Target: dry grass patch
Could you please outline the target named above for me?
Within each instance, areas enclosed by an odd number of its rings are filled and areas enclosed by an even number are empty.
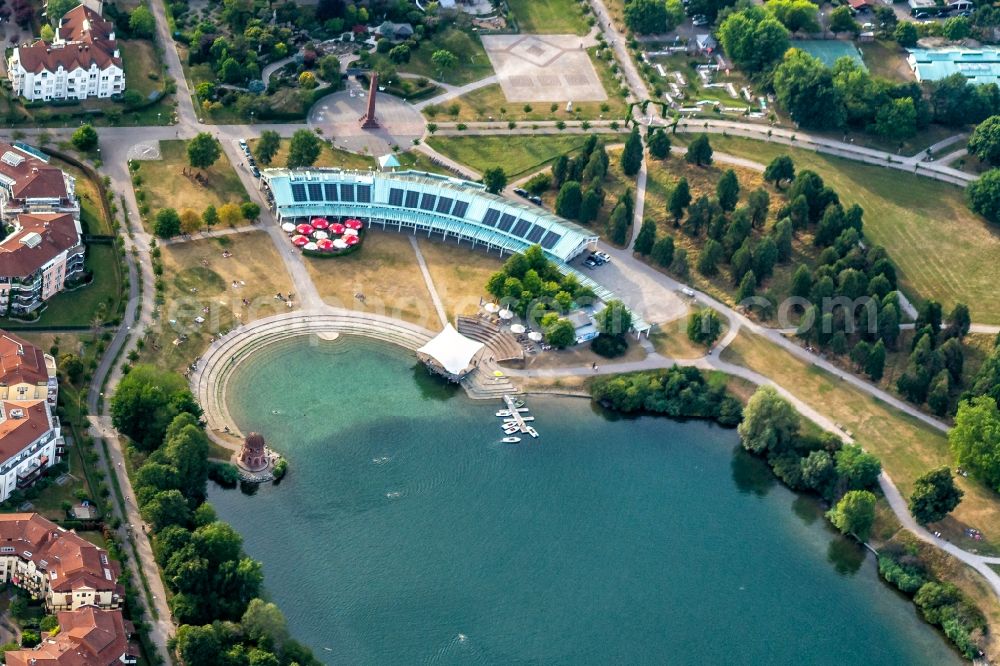
[[[654,332],[650,334],[650,339],[658,353],[668,358],[687,359],[701,358],[707,354],[708,348],[703,345],[691,341],[687,334],[687,327],[690,317],[690,313],[673,321],[659,325]],[[725,336],[728,326],[724,323],[723,331],[720,335],[720,339]]]
[[[161,248],[165,289],[159,320],[151,327],[144,344],[141,360],[175,371],[182,371],[203,352],[215,334],[227,332],[240,322],[244,323],[289,310],[285,303],[274,298],[277,292],[287,295],[294,287],[269,236],[264,232],[249,232],[223,237],[193,241]],[[189,338],[176,346],[172,343],[185,333]],[[195,322],[196,316],[206,319],[201,325]],[[228,258],[221,257],[224,250],[233,254]]]
[[[722,354],[724,360],[755,370],[791,391],[810,406],[848,429],[859,443],[881,459],[884,468],[904,496],[908,496],[917,477],[935,468],[952,464],[945,434],[863,392],[824,370],[800,360],[759,336],[742,332]],[[994,552],[1000,549],[1000,532],[990,531],[990,526],[1000,526],[1000,501],[996,494],[965,478],[957,477],[958,484],[965,492],[965,497],[954,513],[937,527],[952,541],[965,549]],[[987,541],[977,542],[966,538],[962,532],[965,526],[981,528]]]
[[[629,345],[624,355],[613,359],[606,358],[595,353],[590,348],[590,342],[561,350],[553,350],[526,356],[525,367],[534,370],[550,368],[577,367],[589,366],[596,363],[598,367],[605,367],[610,368],[617,364],[640,361],[646,358],[647,353],[633,338],[629,338]]]
[[[450,320],[454,322],[457,315],[474,314],[478,311],[481,298],[490,299],[485,288],[488,278],[502,268],[502,261],[497,253],[488,253],[469,244],[455,244],[451,242],[442,242],[422,238],[418,242],[436,289]]]
[[[161,159],[137,162],[141,165],[136,173],[143,180],[135,191],[144,193],[152,216],[161,208],[190,208],[200,212],[210,205],[220,206],[226,203],[240,203],[248,199],[246,191],[224,152],[220,156],[217,162],[208,169],[197,170],[189,166],[186,150],[187,142],[182,140],[160,141]],[[200,172],[204,179],[201,183],[197,180],[195,175]]]
[[[321,146],[321,152],[314,165],[318,167],[335,167],[345,169],[368,170],[377,167],[376,159],[371,156],[354,153],[332,147],[324,141]],[[279,150],[273,157],[269,166],[274,167],[284,167],[287,163],[290,142],[290,138],[281,138]],[[259,139],[254,138],[248,141],[251,152],[255,152]]]
[[[320,258],[303,258],[320,295],[327,304],[358,311],[371,312],[405,320],[435,331],[440,329],[441,325],[408,237],[402,234],[369,230],[359,251],[342,257]],[[356,298],[356,294],[364,295],[364,301]]]

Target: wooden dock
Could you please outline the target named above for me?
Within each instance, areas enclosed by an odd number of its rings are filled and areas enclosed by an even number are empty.
[[[520,433],[527,434],[534,438],[539,436],[536,430],[527,424],[527,420],[534,420],[534,417],[524,416],[521,412],[527,412],[527,408],[517,408],[515,398],[508,394],[504,394],[503,400],[510,415],[504,418],[504,425],[512,423],[516,425]]]

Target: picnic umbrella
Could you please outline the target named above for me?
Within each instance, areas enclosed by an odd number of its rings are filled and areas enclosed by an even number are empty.
[[[359,220],[351,218],[345,221],[344,225],[350,229],[359,230],[363,228],[363,223]]]
[[[304,247],[305,250],[316,250],[318,247],[316,243],[314,242],[308,242]]]
[[[313,235],[314,238],[318,240],[324,239],[328,239],[329,237],[328,233],[324,231],[315,231]]]
[[[537,342],[543,340],[543,334],[537,331],[532,331],[528,333],[528,338],[533,341]]]
[[[501,319],[508,320],[513,318],[514,313],[506,308],[499,311],[499,315]]]
[[[330,224],[328,229],[330,233],[338,235],[343,234],[345,230],[345,226],[340,223],[335,222]]]
[[[318,249],[326,251],[333,249],[334,245],[332,240],[325,238],[319,240],[316,242]]]
[[[520,324],[513,324],[510,328],[511,332],[515,334],[523,334],[526,330],[524,326]]]
[[[296,226],[295,229],[298,233],[304,235],[308,235],[312,233],[314,229],[311,225],[303,223]]]
[[[348,246],[352,246],[357,244],[361,239],[357,236],[346,236],[342,239]]]
[[[325,229],[329,226],[329,222],[324,218],[313,218],[311,221],[311,225],[316,229]]]
[[[359,235],[357,230],[349,228],[344,230],[344,236],[355,236],[355,237]]]
[[[297,235],[292,237],[291,241],[296,247],[301,247],[309,243],[309,239],[303,235]]]
[[[290,233],[294,231],[295,230],[295,226],[294,224],[290,222],[286,222],[281,225],[282,230]]]
[[[342,239],[337,239],[333,241],[333,243],[334,247],[338,249],[343,249],[347,247],[349,245]]]
[[[483,306],[485,311],[489,313],[495,313],[499,310],[499,306],[496,304],[491,302],[487,303]]]

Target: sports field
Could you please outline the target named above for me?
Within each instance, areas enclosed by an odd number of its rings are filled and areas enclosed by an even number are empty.
[[[792,40],[791,46],[807,52],[820,60],[827,66],[832,66],[836,60],[842,57],[850,57],[865,69],[867,69],[861,54],[857,47],[851,42],[839,40]]]

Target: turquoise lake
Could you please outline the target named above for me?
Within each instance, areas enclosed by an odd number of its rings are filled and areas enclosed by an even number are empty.
[[[293,634],[328,664],[936,664],[962,663],[942,638],[919,618],[910,602],[878,580],[873,558],[829,529],[817,504],[782,487],[762,462],[742,453],[735,432],[699,422],[679,422],[653,417],[622,419],[603,412],[586,399],[527,397],[541,439],[504,445],[495,415],[501,402],[477,402],[427,374],[409,351],[355,337],[325,343],[301,337],[266,348],[240,368],[229,386],[229,409],[243,432],[258,431],[290,461],[290,475],[279,485],[263,484],[254,495],[211,487],[210,502],[244,536],[246,552],[264,563],[266,592],[285,612]]]

